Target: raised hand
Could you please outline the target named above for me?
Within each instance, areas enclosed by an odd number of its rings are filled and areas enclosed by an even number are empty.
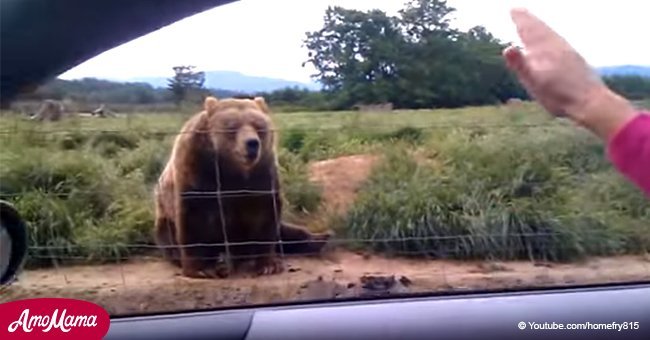
[[[515,72],[523,86],[546,110],[557,116],[566,116],[585,126],[603,138],[608,139],[617,129],[634,115],[633,109],[627,101],[610,91],[597,74],[587,63],[583,57],[564,39],[541,20],[525,9],[512,9],[511,16],[523,44],[523,49],[512,47],[506,48],[503,53],[508,67]]]

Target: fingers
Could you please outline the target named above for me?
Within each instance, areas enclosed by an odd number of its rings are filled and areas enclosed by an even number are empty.
[[[524,65],[525,61],[523,53],[520,49],[514,46],[509,46],[503,51],[503,55],[506,61],[507,66],[512,70],[518,73],[520,71],[525,67]]]
[[[541,20],[527,10],[522,8],[515,8],[511,10],[511,17],[516,27],[521,40],[527,48],[535,48],[538,46],[549,44],[554,44],[558,47],[565,44],[565,40],[561,37],[552,29]]]
[[[505,59],[507,67],[513,71],[517,76],[524,86],[527,87],[531,82],[531,77],[528,65],[524,53],[521,49],[514,46],[509,46],[503,51],[503,55]]]

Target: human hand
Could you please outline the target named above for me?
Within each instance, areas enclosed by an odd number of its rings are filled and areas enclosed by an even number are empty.
[[[526,90],[548,111],[554,115],[568,117],[591,130],[603,139],[608,140],[618,129],[636,114],[628,101],[611,91],[577,51],[564,39],[538,18],[524,9],[512,9],[511,15],[523,44],[523,48],[509,47],[502,51],[508,67],[513,70]]]
[[[523,44],[523,50],[512,46],[505,49],[504,54],[508,67],[514,71],[522,84],[527,90],[546,110],[558,116],[573,116],[580,113],[594,93],[605,87],[599,76],[591,68],[584,59],[570,44],[538,18],[531,13],[524,9],[512,9],[511,16]]]

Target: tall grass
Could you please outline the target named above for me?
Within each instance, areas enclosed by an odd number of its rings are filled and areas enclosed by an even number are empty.
[[[549,118],[534,106],[516,107],[487,107],[429,111],[401,111],[386,113],[333,112],[275,114],[275,119],[280,129],[279,158],[286,218],[298,219],[318,213],[322,189],[308,180],[308,162],[344,155],[360,153],[384,153],[384,161],[372,173],[349,214],[332,224],[339,236],[358,240],[353,246],[394,254],[456,258],[541,258],[551,260],[567,260],[590,255],[607,255],[647,251],[650,245],[650,208],[646,199],[610,167],[605,158],[602,144],[588,133]],[[0,120],[0,196],[14,202],[29,224],[31,247],[28,266],[50,266],[53,259],[74,258],[76,263],[99,263],[138,254],[142,249],[132,245],[152,244],[153,210],[152,194],[153,186],[169,154],[174,136],[188,116],[184,114],[134,114],[120,119],[72,119],[54,123],[41,123],[3,116]]]
[[[645,252],[650,248],[650,205],[640,192],[612,170],[605,158],[601,142],[585,132],[576,132],[573,127],[558,126],[551,129],[529,128],[525,132],[518,129],[500,129],[473,139],[472,132],[457,130],[430,140],[423,148],[436,151],[438,167],[416,160],[399,146],[388,148],[383,164],[376,168],[351,212],[336,226],[347,238],[358,240],[354,246],[399,255],[426,255],[439,258],[468,259],[539,259],[557,261],[569,260],[591,255],[608,255]]]

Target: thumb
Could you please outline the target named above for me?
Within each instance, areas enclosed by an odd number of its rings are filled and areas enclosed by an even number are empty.
[[[505,60],[507,67],[514,72],[525,87],[528,87],[528,85],[532,84],[532,77],[528,63],[526,59],[525,53],[519,48],[514,46],[510,46],[503,50],[503,56]]]
[[[510,46],[503,50],[503,56],[505,59],[507,67],[519,75],[521,73],[525,73],[526,69],[526,62],[524,54],[521,49],[514,46]]]

